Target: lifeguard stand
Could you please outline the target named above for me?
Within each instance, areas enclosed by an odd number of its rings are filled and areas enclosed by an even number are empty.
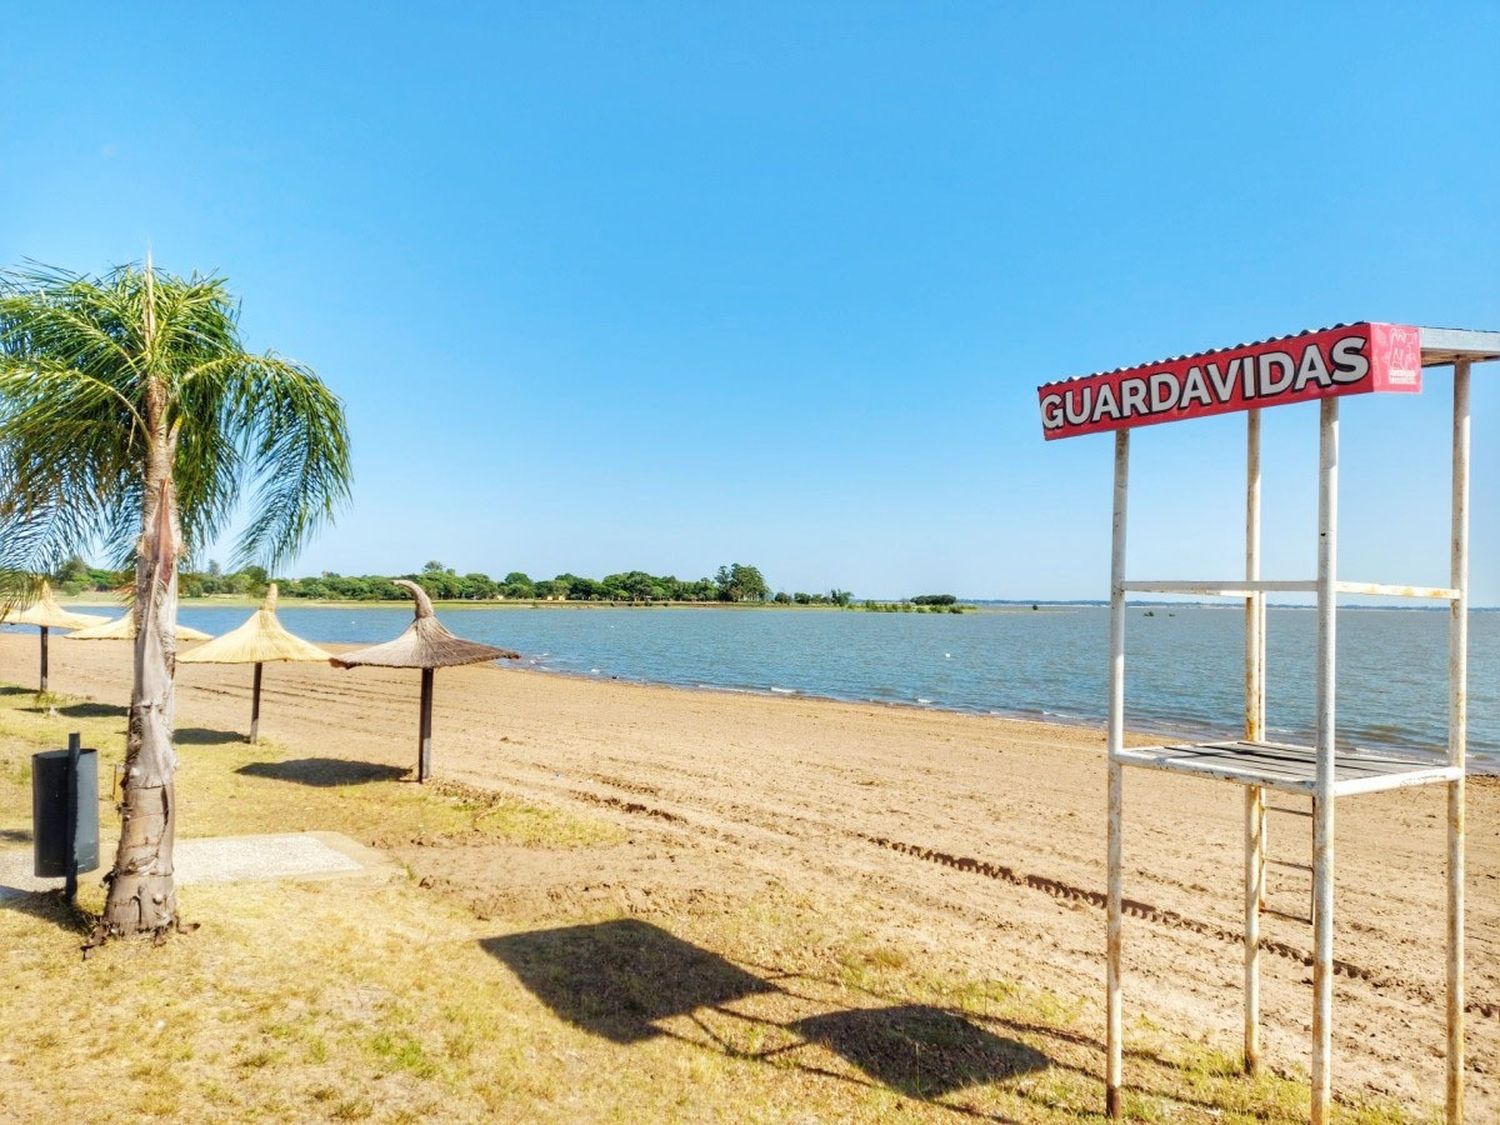
[[[1259,918],[1264,899],[1267,790],[1312,797],[1314,825],[1312,1121],[1327,1122],[1330,1107],[1333,940],[1334,815],[1337,798],[1436,782],[1447,786],[1447,1120],[1456,1123],[1463,1118],[1464,1020],[1464,793],[1466,738],[1470,371],[1473,363],[1500,359],[1500,332],[1423,328],[1369,322],[1324,329],[1052,383],[1039,388],[1045,437],[1052,439],[1099,431],[1115,432],[1115,455],[1108,678],[1107,1113],[1122,1115],[1121,959],[1123,766],[1139,766],[1234,782],[1245,786],[1244,1064],[1250,1074],[1259,1069]],[[1352,393],[1419,393],[1423,367],[1453,367],[1451,562],[1447,587],[1422,587],[1346,581],[1337,576],[1339,398]],[[1128,579],[1125,568],[1130,430],[1138,426],[1233,411],[1248,411],[1244,580],[1143,581]],[[1125,605],[1128,592],[1242,598],[1245,605],[1245,736],[1241,740],[1174,743],[1130,750],[1124,747]],[[1435,600],[1449,603],[1449,734],[1446,764],[1411,755],[1340,751],[1335,742],[1336,607],[1340,593]],[[1260,409],[1312,399],[1320,403],[1317,576],[1307,580],[1265,580],[1260,576]],[[1313,746],[1290,745],[1265,739],[1265,606],[1268,593],[1315,593],[1317,626],[1316,737]]]

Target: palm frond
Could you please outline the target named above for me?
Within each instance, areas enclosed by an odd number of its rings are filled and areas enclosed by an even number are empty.
[[[340,402],[310,369],[271,354],[246,353],[238,337],[239,307],[220,276],[194,274],[184,279],[129,263],[94,278],[29,262],[23,268],[0,273],[0,572],[24,573],[46,569],[93,541],[102,542],[117,564],[127,561],[143,528],[145,468],[153,443],[170,442],[180,528],[188,550],[203,548],[221,534],[247,494],[252,508],[237,556],[271,565],[283,560],[334,513],[348,495],[350,471],[347,431]]]

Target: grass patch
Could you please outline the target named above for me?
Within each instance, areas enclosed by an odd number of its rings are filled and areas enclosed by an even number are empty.
[[[372,763],[300,758],[273,739],[251,746],[237,732],[188,727],[179,732],[178,831],[181,836],[218,836],[283,831],[337,831],[375,847],[491,841],[534,847],[584,847],[619,843],[627,833],[605,821],[526,803],[503,795],[441,781],[421,786],[409,782],[402,769]],[[84,746],[99,750],[102,829],[111,828],[110,795],[114,772],[123,759],[125,719],[122,709],[75,697],[53,696],[56,713],[37,705],[33,693],[0,691],[0,834],[30,831],[30,754],[38,750],[66,747],[69,732],[81,732]]]

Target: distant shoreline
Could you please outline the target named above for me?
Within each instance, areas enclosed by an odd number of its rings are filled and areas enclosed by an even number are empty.
[[[621,609],[636,610],[669,609],[812,612],[871,612],[862,602],[848,606],[829,604],[788,604],[772,602],[724,602],[672,601],[634,602],[599,600],[451,599],[433,599],[434,606],[443,610],[590,609]],[[410,599],[375,600],[290,598],[282,596],[277,609],[301,608],[412,609]],[[1087,608],[1087,603],[1036,603],[1036,609],[1029,603],[966,603],[961,603],[965,612],[1014,613]],[[190,608],[259,608],[261,598],[236,595],[179,598],[179,606]],[[58,595],[59,601],[73,606],[123,609],[122,599],[96,594]],[[880,605],[902,604],[898,602],[876,602]],[[913,612],[929,607],[913,607]]]
[[[630,609],[634,610],[671,609],[807,612],[868,612],[862,600],[849,606],[742,602],[663,601],[641,602],[583,600],[467,599],[434,599],[434,605],[445,610],[513,609]],[[1106,600],[1053,601],[979,600],[960,602],[966,613],[998,614],[1061,611],[1109,607]],[[282,597],[279,608],[411,609],[411,600],[311,599]],[[179,599],[181,608],[258,608],[262,599],[235,594]],[[1126,602],[1129,609],[1215,608],[1242,612],[1242,606],[1230,599],[1207,601],[1131,601]],[[1448,612],[1447,605],[1413,605],[1340,602],[1340,610],[1395,612]],[[123,608],[122,599],[90,592],[76,595],[57,595],[58,601],[69,605],[119,610]],[[1317,607],[1309,603],[1268,603],[1269,609],[1312,610]],[[1500,612],[1500,606],[1469,606],[1471,613]],[[894,600],[870,599],[880,604],[901,604]]]

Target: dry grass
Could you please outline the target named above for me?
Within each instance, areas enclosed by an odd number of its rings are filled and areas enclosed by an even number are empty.
[[[927,949],[878,936],[879,902],[810,900],[779,889],[676,913],[578,912],[480,919],[456,896],[422,888],[415,879],[355,879],[183,888],[183,912],[203,928],[158,947],[117,941],[83,960],[74,923],[55,895],[0,902],[0,1021],[0,1117],[12,1120],[649,1120],[1091,1120],[1103,1102],[1095,1013],[1079,999],[945,970]],[[220,731],[189,735],[179,782],[184,832],[210,835],[304,829],[342,831],[367,843],[457,845],[481,837],[534,849],[614,847],[623,832],[610,824],[457,787],[421,789],[368,765],[309,757],[300,747],[249,746]],[[1301,1121],[1307,1091],[1295,1076],[1244,1080],[1229,1056],[1140,1022],[1131,1029],[1129,1113],[1146,1121]],[[0,843],[24,840],[29,814],[29,753],[78,729],[103,752],[105,788],[124,722],[116,709],[61,700],[56,718],[34,711],[30,694],[0,694]],[[1391,1106],[1342,1106],[1348,1121],[1400,1120]]]

